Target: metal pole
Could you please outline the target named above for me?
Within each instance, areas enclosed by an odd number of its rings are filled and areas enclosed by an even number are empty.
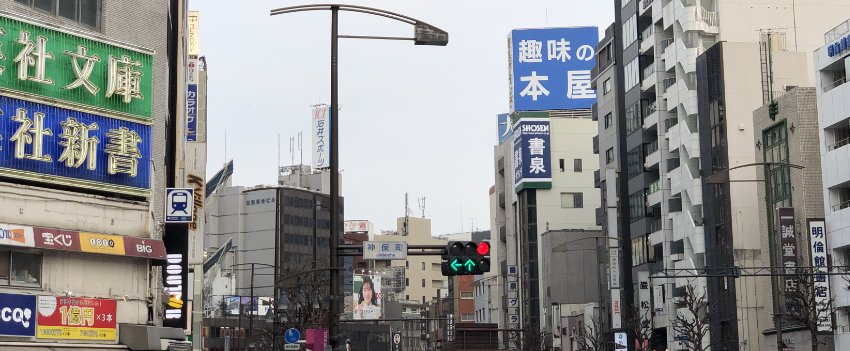
[[[338,120],[339,116],[338,99],[338,20],[339,6],[332,6],[331,51],[331,102],[329,118],[330,122],[330,174],[330,212],[330,228],[330,245],[331,267],[339,267],[338,247],[340,243],[339,226],[339,183],[338,178],[339,174],[338,143]],[[340,310],[339,301],[341,293],[340,288],[340,277],[339,270],[330,270],[330,293],[331,297],[329,323],[330,344],[335,351],[341,343],[339,339],[339,326]]]
[[[769,231],[768,235],[769,239],[770,258],[772,267],[777,267],[780,260],[776,258],[778,250],[776,250],[777,244],[773,242],[776,239],[775,234],[775,229],[773,225],[775,219],[774,212],[774,207],[772,199],[771,177],[770,170],[771,165],[767,165],[765,171],[766,199],[768,203],[768,217],[770,220],[768,225]],[[774,302],[773,307],[774,311],[774,326],[776,331],[777,351],[783,351],[782,330],[782,318],[781,309],[782,303],[780,295],[779,281],[779,277],[771,272],[772,293]]]
[[[251,299],[250,303],[251,309],[249,312],[249,336],[253,336],[253,311],[255,310],[254,297],[254,281],[255,265],[253,262],[251,265],[251,287],[250,291],[251,295]]]

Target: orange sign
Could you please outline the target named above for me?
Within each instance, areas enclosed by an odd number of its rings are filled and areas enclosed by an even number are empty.
[[[100,253],[104,254],[123,255],[125,254],[124,242],[123,237],[118,236],[84,233],[79,233],[80,239],[80,247],[81,251],[86,252]]]

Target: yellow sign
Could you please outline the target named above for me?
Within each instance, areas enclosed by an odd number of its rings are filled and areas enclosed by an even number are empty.
[[[72,327],[60,326],[37,326],[38,338],[68,339],[87,340],[116,340],[116,329],[106,328]]]
[[[86,233],[79,233],[81,251],[86,252],[100,253],[104,254],[123,255],[125,254],[124,242],[123,237],[117,236]]]

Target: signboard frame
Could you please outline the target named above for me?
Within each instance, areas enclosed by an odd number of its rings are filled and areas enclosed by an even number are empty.
[[[363,241],[363,259],[368,260],[406,260],[408,256],[408,242],[384,241]]]
[[[166,203],[164,208],[165,214],[165,223],[192,223],[194,220],[194,188],[166,188]],[[177,211],[183,212],[186,215],[176,215]],[[179,205],[184,203],[184,206]]]

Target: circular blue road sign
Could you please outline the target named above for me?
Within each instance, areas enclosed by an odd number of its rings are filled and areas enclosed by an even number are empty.
[[[298,330],[294,328],[289,328],[285,333],[285,341],[288,343],[297,343],[300,338],[300,334]]]

